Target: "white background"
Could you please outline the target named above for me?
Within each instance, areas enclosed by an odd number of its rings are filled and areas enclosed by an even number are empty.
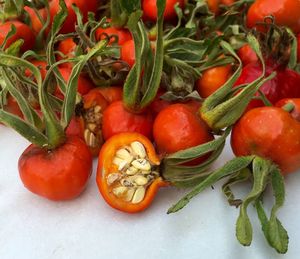
[[[286,203],[278,216],[289,233],[290,239],[289,250],[286,255],[278,255],[273,249],[269,248],[263,236],[253,207],[249,205],[249,215],[253,222],[254,236],[251,247],[244,248],[235,240],[235,222],[238,215],[238,210],[228,206],[220,191],[221,183],[215,185],[215,190],[209,188],[192,200],[188,206],[176,214],[166,215],[167,209],[181,197],[186,191],[174,188],[165,188],[160,190],[151,207],[143,213],[132,215],[122,213],[111,208],[104,202],[99,193],[95,181],[95,170],[84,193],[77,199],[66,202],[52,202],[32,194],[24,188],[19,178],[17,167],[18,158],[29,143],[9,129],[0,125],[0,259],[45,259],[52,258],[59,259],[128,258],[165,258],[207,258],[236,259],[299,258],[300,250],[300,173],[291,175],[286,178]],[[215,166],[220,166],[233,156],[227,144],[225,152],[217,162]],[[272,196],[269,192],[267,204],[271,204]],[[246,192],[245,188],[236,189],[241,194]],[[97,164],[96,159],[94,163],[94,170]]]

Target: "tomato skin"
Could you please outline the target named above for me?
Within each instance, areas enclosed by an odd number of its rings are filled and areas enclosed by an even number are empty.
[[[239,49],[237,53],[242,62],[244,66],[250,63],[254,62],[258,62],[258,58],[256,54],[252,48],[251,48],[249,44],[245,44]]]
[[[98,0],[91,0],[87,1],[79,0],[65,0],[65,3],[67,7],[68,13],[68,15],[60,31],[60,33],[69,33],[75,31],[75,25],[77,21],[76,15],[72,7],[72,4],[75,4],[80,10],[83,16],[83,21],[84,23],[87,19],[88,12],[96,12],[98,7]],[[50,11],[51,22],[52,22],[55,15],[59,12],[60,8],[59,4],[59,0],[54,0],[49,3]]]
[[[264,26],[259,26],[255,24],[258,22],[263,22],[265,16],[273,15],[275,19],[277,25],[290,27],[295,33],[300,33],[300,15],[299,17],[300,9],[300,1],[294,0],[256,0],[250,7],[247,14],[247,26],[250,28],[256,27],[258,29],[263,31],[265,30]]]
[[[110,104],[105,110],[103,114],[102,129],[104,140],[108,139],[114,135],[124,132],[136,132],[141,134],[145,136],[150,139],[152,139],[153,116],[149,110],[147,110],[143,113],[139,114],[134,114],[126,110],[124,106],[122,101],[117,101]]]
[[[274,71],[276,71],[276,76],[272,79],[263,84],[260,88],[261,92],[263,92],[269,101],[274,104],[281,99],[286,98],[296,98],[300,97],[300,74],[292,70],[285,68],[280,67],[275,64],[271,61],[266,61],[266,75],[270,75]],[[236,82],[235,85],[236,86],[243,84],[252,82],[259,77],[262,73],[261,65],[257,62],[253,62],[243,67],[241,75]],[[251,109],[257,107],[264,106],[263,102],[259,100],[252,100],[249,104],[247,109]],[[259,92],[254,95],[259,97]]]
[[[95,85],[87,78],[81,75],[80,75],[78,79],[77,92],[81,94],[82,95],[87,94],[91,89],[95,88]],[[59,70],[66,82],[68,82],[69,78],[71,74],[71,68],[69,67],[61,67],[63,68],[59,68]],[[55,96],[62,99],[64,98],[64,96],[59,88],[60,87],[57,87],[55,92]]]
[[[121,47],[121,51],[120,56],[121,60],[122,60],[128,63],[128,64],[131,68],[135,63],[135,45],[133,40],[128,40],[130,41],[126,41]]]
[[[300,34],[298,34],[297,39],[297,58],[299,64],[300,61]]]
[[[222,5],[224,5],[229,6],[235,2],[235,0],[207,0],[207,4],[209,8],[210,11],[217,15],[219,14],[220,10],[219,6]]]
[[[14,25],[16,28],[16,32],[13,36],[9,38],[4,48],[8,48],[13,42],[19,39],[23,39],[25,41],[24,42],[21,48],[21,51],[24,52],[28,50],[33,48],[35,43],[35,38],[34,34],[29,26],[19,21],[8,21],[1,24],[0,25],[0,44],[2,44],[6,36],[11,29],[11,25]]]
[[[300,168],[300,143],[299,139],[300,133],[300,123],[292,117],[289,113],[278,107],[260,107],[251,110],[244,114],[238,122],[234,126],[231,135],[231,146],[233,151],[236,156],[255,155],[261,156],[278,164],[283,174],[288,174]]]
[[[150,206],[159,188],[164,186],[168,186],[167,182],[163,181],[161,177],[159,177],[152,182],[147,188],[146,193],[144,199],[140,202],[136,204],[131,203],[120,199],[113,195],[112,191],[112,187],[107,184],[107,175],[108,175],[117,171],[117,166],[113,164],[113,160],[115,156],[116,151],[121,148],[132,143],[132,142],[137,141],[143,144],[146,150],[148,159],[150,160],[153,165],[159,165],[160,161],[150,140],[144,136],[135,132],[128,132],[115,135],[105,142],[101,149],[99,155],[96,179],[98,188],[102,196],[107,203],[112,207],[123,212],[130,213],[135,213],[140,212],[144,210]]]
[[[123,91],[122,87],[116,86],[110,86],[108,87],[98,87],[93,89],[89,91],[89,94],[95,92],[100,92],[103,97],[105,98],[108,103],[109,104],[113,102],[122,100],[123,95]]]
[[[18,165],[20,177],[25,187],[32,192],[38,195],[54,201],[70,200],[76,197],[85,189],[92,170],[92,157],[85,143],[79,137],[70,136],[63,145],[51,151],[45,150],[33,145],[31,145],[24,151],[19,160]]]
[[[293,110],[289,112],[292,117],[296,120],[300,122],[300,98],[286,98],[278,101],[275,105],[277,107],[282,108],[286,105],[288,104],[292,104],[293,106]]]
[[[106,38],[105,34],[109,35],[107,36],[117,35],[118,37],[118,42],[116,42],[120,45],[122,45],[127,41],[132,39],[132,37],[129,31],[125,29],[120,29],[113,27],[109,27],[107,28],[100,28],[96,30],[96,40],[100,41],[101,40]],[[109,42],[112,43],[112,40]]]
[[[43,25],[41,21],[39,19],[34,10],[35,9],[30,8],[29,6],[25,6],[24,9],[29,15],[29,19],[31,20],[31,26],[33,31],[36,35],[40,32],[43,27]],[[44,21],[46,21],[47,17],[47,12],[45,8],[43,8],[38,10],[39,14]]]
[[[30,60],[30,62],[38,68],[39,68],[41,75],[42,79],[44,79],[46,75],[47,71],[47,66],[48,66],[47,62],[41,60],[37,60],[33,59],[35,60]],[[28,69],[26,69],[25,72],[25,76],[29,77],[32,76],[32,72]]]
[[[206,98],[212,94],[224,84],[225,84],[231,75],[231,65],[228,65],[224,66],[220,66],[211,68],[203,72],[202,76],[201,77],[196,83],[197,90],[199,94],[202,98]]]
[[[77,46],[73,39],[74,38],[67,38],[67,39],[60,41],[58,45],[57,50],[62,53],[65,57],[66,58],[74,58],[75,56],[75,51]],[[58,66],[63,67],[72,68],[73,66],[73,64],[68,62],[67,63],[63,63]],[[61,60],[64,59],[61,55],[57,55],[57,60]]]
[[[16,99],[9,94],[8,95],[6,100],[7,102],[5,106],[4,104],[4,110],[21,118],[23,118],[24,117],[22,112],[20,108],[18,103],[17,103]]]
[[[142,8],[144,16],[145,19],[148,20],[155,22],[157,19],[157,13],[156,0],[143,0],[142,3]],[[183,0],[166,0],[166,7],[164,13],[164,20],[166,21],[170,21],[177,17],[174,7],[178,2],[181,8],[184,8],[185,1]]]
[[[206,125],[187,105],[183,104],[172,104],[164,109],[159,113],[155,119],[153,127],[153,132],[154,140],[157,146],[158,150],[160,154],[169,154],[195,146],[205,143],[214,139],[213,135],[209,131]],[[201,158],[196,160],[198,164],[207,158],[206,156]]]

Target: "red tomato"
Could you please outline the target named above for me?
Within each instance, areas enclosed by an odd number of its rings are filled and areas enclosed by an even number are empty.
[[[224,5],[229,6],[235,2],[235,0],[207,0],[207,4],[211,12],[212,12],[217,15],[218,13],[219,15],[220,10],[219,6],[222,5]]]
[[[12,43],[19,39],[23,39],[25,41],[24,42],[21,48],[21,51],[24,52],[28,50],[33,48],[35,43],[35,36],[29,26],[19,21],[7,21],[7,22],[0,24],[0,44],[2,44],[9,31],[11,30],[11,25],[14,25],[16,28],[16,32],[13,36],[9,38],[5,46],[5,48],[9,47]]]
[[[39,18],[33,9],[27,6],[25,6],[24,9],[29,15],[29,18],[31,22],[31,26],[34,33],[37,34],[40,32],[43,27],[43,25]],[[43,8],[38,10],[40,17],[41,15],[42,20],[46,21],[47,17],[47,12],[45,8]]]
[[[160,154],[169,154],[192,147],[205,143],[214,139],[207,126],[187,105],[183,104],[172,104],[161,111],[157,116],[154,122],[153,128],[153,132],[154,140],[156,144]],[[196,161],[198,165],[199,164],[208,157],[206,156],[201,158]]]
[[[132,37],[129,31],[125,29],[120,29],[112,27],[111,27],[103,29],[103,28],[96,29],[96,40],[100,41],[101,40],[106,38],[106,35],[110,36],[116,35],[118,38],[117,44],[122,45],[127,41],[132,39]],[[109,41],[112,42],[112,41],[113,40]]]
[[[83,140],[77,137],[69,136],[63,145],[53,150],[42,149],[36,146],[31,145],[24,151],[19,160],[18,166],[21,179],[25,187],[33,193],[54,201],[68,200],[76,197],[85,189],[88,180],[91,174],[92,166],[92,157],[89,150]]]
[[[203,72],[203,73],[200,79],[196,82],[197,86],[197,90],[199,94],[202,98],[205,98],[209,96],[222,86],[228,80],[231,75],[231,65],[227,65],[225,66],[213,67]]]
[[[286,98],[296,98],[300,97],[300,74],[292,70],[285,68],[276,65],[273,61],[269,60],[270,61],[266,61],[266,75],[270,75],[274,70],[277,73],[275,77],[265,83],[260,87],[260,91],[264,94],[271,103],[274,104],[281,99]],[[241,76],[238,79],[234,85],[237,86],[243,84],[252,82],[260,76],[262,72],[261,65],[256,62],[252,62],[245,66],[242,70]],[[263,102],[259,100],[252,100],[248,106],[248,110],[256,107],[264,106]],[[254,95],[259,97],[259,92]]]
[[[241,60],[244,66],[252,62],[258,62],[258,58],[256,54],[252,48],[251,48],[249,44],[245,44],[245,45],[241,47],[238,51],[238,55]]]
[[[40,69],[40,71],[42,79],[44,79],[46,75],[47,71],[47,63],[45,61],[37,60],[30,60],[31,63]],[[32,74],[32,72],[28,69],[26,69],[25,72],[25,76],[30,77]]]
[[[4,110],[21,118],[23,118],[23,114],[15,98],[13,97],[9,94],[8,95],[6,100],[6,104],[4,106]]]
[[[77,46],[73,39],[74,38],[68,38],[64,40],[59,42],[57,49],[60,52],[65,56],[65,58],[71,58],[75,57],[75,51]],[[68,63],[64,63],[59,66],[61,67],[72,67],[72,63],[71,65],[68,61]],[[63,58],[61,55],[57,55],[57,60],[62,60]]]
[[[300,34],[298,34],[297,37],[297,59],[299,63],[300,61]]]
[[[136,132],[142,134],[152,140],[153,115],[148,110],[141,114],[134,114],[126,110],[124,106],[122,101],[118,101],[110,104],[105,110],[103,114],[102,123],[102,131],[104,139],[105,140],[118,133],[127,132]]]
[[[109,104],[113,102],[122,100],[123,92],[123,91],[122,87],[114,86],[111,86],[107,87],[98,87],[94,89],[93,89],[88,93],[99,92],[102,94],[102,95],[106,100]]]
[[[300,122],[300,98],[284,98],[286,99],[282,99],[275,104],[276,107],[284,108],[286,106],[284,105],[291,104],[293,107],[293,109],[289,112],[291,116],[295,119]]]
[[[251,5],[247,15],[247,26],[251,28],[256,27],[260,30],[264,30],[264,26],[258,26],[257,23],[264,21],[264,17],[271,15],[273,15],[275,19],[276,24],[289,27],[296,33],[300,33],[300,1],[296,0],[257,0]]]
[[[251,110],[244,114],[238,122],[234,126],[231,135],[231,145],[235,156],[256,155],[269,159],[278,164],[284,174],[292,172],[300,168],[300,143],[299,139],[300,133],[300,123],[292,117],[289,113],[278,107],[260,107]]]
[[[75,25],[77,21],[76,15],[72,7],[72,4],[75,4],[80,10],[83,16],[83,19],[84,23],[87,19],[87,16],[88,12],[96,12],[98,7],[98,0],[91,0],[87,1],[81,0],[65,0],[65,3],[67,7],[68,12],[68,16],[63,25],[60,32],[62,33],[66,33],[73,32],[75,29]],[[54,16],[58,13],[60,9],[59,4],[59,0],[54,0],[49,4],[50,6],[50,11],[51,21],[53,21]]]
[[[157,19],[157,13],[156,0],[143,0],[142,3],[142,9],[144,14],[144,18],[147,20],[149,20],[155,22]],[[174,7],[178,2],[181,8],[184,8],[185,1],[183,0],[166,0],[166,7],[164,13],[164,19],[165,21],[169,21],[177,17]]]
[[[121,58],[120,56],[121,60],[122,60],[128,63],[131,68],[134,65],[135,61],[135,45],[133,40],[128,40],[130,41],[126,41],[121,47],[121,54],[120,52]]]
[[[90,90],[94,88],[95,86],[90,80],[85,77],[81,75],[80,75],[78,79],[77,91],[82,95],[87,94]],[[68,81],[71,74],[71,70],[72,69],[63,67],[64,68],[60,68],[59,70],[61,73],[66,82]],[[58,86],[55,93],[55,94],[57,97],[63,99],[64,97],[59,88]]]

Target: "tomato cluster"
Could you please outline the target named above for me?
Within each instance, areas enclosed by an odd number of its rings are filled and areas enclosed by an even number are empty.
[[[227,136],[231,130],[231,146],[235,156],[250,159],[257,157],[267,160],[284,175],[297,171],[300,167],[300,76],[299,72],[300,52],[300,2],[296,0],[271,1],[267,0],[247,1],[221,0],[194,1],[166,0],[164,10],[156,6],[157,0],[143,0],[138,7],[121,12],[116,16],[114,6],[110,10],[98,0],[64,0],[65,6],[58,0],[53,0],[43,7],[27,3],[19,17],[10,17],[0,24],[0,57],[1,62],[0,79],[0,121],[16,129],[33,142],[19,158],[19,175],[25,187],[36,194],[55,201],[73,199],[83,192],[91,175],[93,158],[99,159],[96,180],[100,193],[109,205],[119,210],[130,213],[140,212],[150,205],[160,187],[173,185],[188,186],[209,182],[211,164],[221,153]],[[57,31],[53,30],[64,16],[65,20],[60,25]],[[241,175],[228,173],[233,181]],[[129,15],[138,8],[142,10]],[[113,17],[104,17],[109,13]]]

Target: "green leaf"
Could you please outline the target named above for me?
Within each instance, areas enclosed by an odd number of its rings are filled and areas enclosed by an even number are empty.
[[[247,214],[247,208],[249,204],[259,198],[262,193],[265,189],[270,172],[271,162],[270,162],[259,157],[255,157],[253,160],[253,166],[252,164],[253,170],[253,186],[251,192],[247,196],[242,203],[240,207],[240,213],[236,225],[236,235],[238,240],[242,245],[247,246],[251,245],[252,239],[252,227],[249,218]]]
[[[12,128],[21,135],[23,136],[32,143],[38,146],[43,147],[47,147],[48,143],[48,141],[47,137],[43,134],[39,132],[30,124],[24,121],[18,117],[11,114],[1,109],[0,110],[0,121],[4,123],[6,125]]]
[[[228,181],[222,186],[222,191],[226,197],[229,204],[229,205],[233,206],[238,207],[241,205],[242,201],[241,199],[236,199],[234,194],[231,189],[231,186],[235,185],[239,183],[247,181],[250,178],[251,174],[250,170],[247,168],[245,168],[230,177]]]
[[[78,78],[82,69],[89,59],[91,58],[105,48],[107,44],[107,40],[102,40],[93,48],[87,54],[80,57],[80,61],[74,65],[68,82],[67,89],[62,109],[62,115],[61,124],[63,125],[64,129],[68,126],[71,120],[74,113],[77,93]]]
[[[270,219],[267,230],[268,230],[268,234],[270,243],[279,253],[286,253],[288,248],[288,236],[287,232],[284,228],[279,220],[277,219],[276,214],[279,208],[283,206],[285,197],[284,179],[280,172],[278,168],[276,166],[272,172],[271,177],[272,175],[272,186],[274,194],[275,199],[275,203],[272,209]]]
[[[191,199],[208,187],[212,185],[222,178],[233,174],[245,168],[251,163],[254,158],[254,156],[247,156],[243,157],[238,157],[233,159],[228,162],[222,167],[221,168],[214,171],[203,181],[198,185],[190,192],[181,199],[174,205],[169,209],[167,213],[173,213],[178,211],[187,205]]]
[[[28,122],[30,124],[37,128],[41,128],[42,124],[42,122],[40,118],[35,111],[28,103],[27,101],[21,93],[16,87],[12,81],[11,79],[12,75],[12,71],[9,75],[8,69],[3,67],[0,71],[0,72],[4,79],[6,84],[6,86],[11,95],[16,99],[23,114],[25,118]]]

